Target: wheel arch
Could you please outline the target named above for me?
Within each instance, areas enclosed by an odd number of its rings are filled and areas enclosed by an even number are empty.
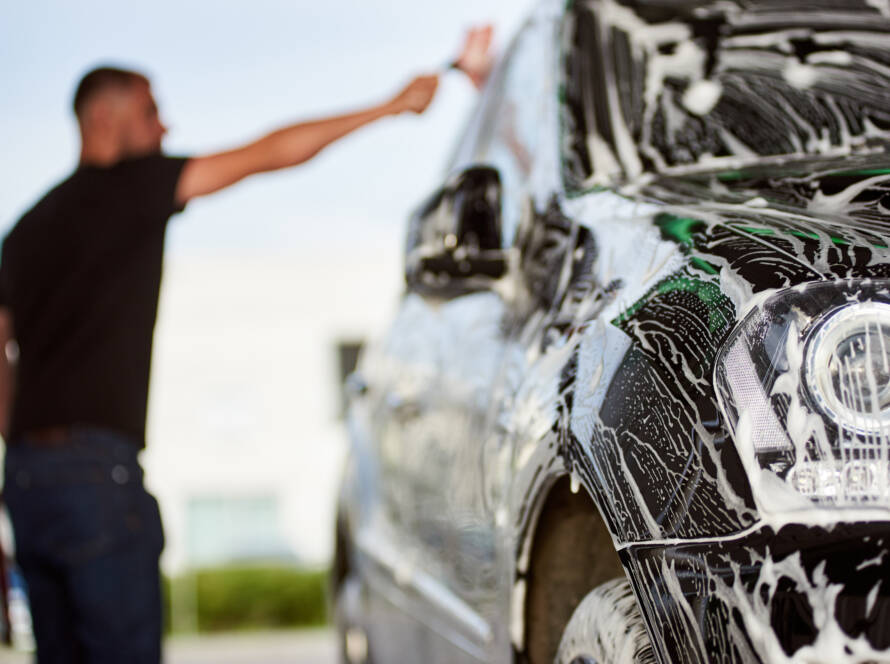
[[[516,574],[514,583],[513,632],[514,647],[520,654],[518,661],[534,664],[553,661],[561,635],[574,610],[588,592],[601,583],[625,574],[605,521],[591,496],[583,486],[575,485],[568,474],[555,475],[542,485],[517,550]]]

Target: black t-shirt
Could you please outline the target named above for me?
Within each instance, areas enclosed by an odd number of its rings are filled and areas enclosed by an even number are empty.
[[[53,427],[98,426],[129,434],[143,445],[152,342],[160,283],[165,232],[168,218],[177,211],[174,194],[185,159],[154,155],[121,162],[109,168],[81,167],[51,191],[17,222],[4,241],[0,261],[0,305],[10,307],[19,352],[10,440],[26,432]]]

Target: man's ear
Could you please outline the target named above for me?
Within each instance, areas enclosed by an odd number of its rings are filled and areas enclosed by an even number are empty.
[[[92,130],[109,130],[115,126],[117,118],[125,111],[128,100],[125,91],[112,88],[104,91],[91,100],[84,110],[84,126]]]
[[[89,101],[81,112],[80,123],[83,129],[89,131],[95,131],[109,126],[111,122],[111,110],[108,99],[105,95],[101,95]]]

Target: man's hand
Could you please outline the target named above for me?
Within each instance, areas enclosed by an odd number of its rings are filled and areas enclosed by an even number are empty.
[[[493,63],[493,56],[490,50],[493,29],[490,24],[472,28],[467,32],[461,53],[455,61],[453,66],[466,74],[478,90],[483,86],[491,70]]]
[[[392,113],[397,114],[406,111],[421,113],[430,105],[438,85],[438,75],[423,75],[415,78],[398,93],[388,104],[392,109]]]

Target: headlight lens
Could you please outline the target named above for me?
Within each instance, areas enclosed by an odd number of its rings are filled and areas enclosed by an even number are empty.
[[[870,302],[845,306],[828,315],[811,335],[807,345],[807,383],[814,400],[826,415],[866,433],[878,433],[890,424],[890,305]]]
[[[865,281],[823,282],[778,292],[748,314],[732,334],[718,356],[715,373],[715,384],[721,409],[732,432],[755,495],[765,512],[803,509],[814,504],[832,507],[890,507],[890,291],[886,282]]]

